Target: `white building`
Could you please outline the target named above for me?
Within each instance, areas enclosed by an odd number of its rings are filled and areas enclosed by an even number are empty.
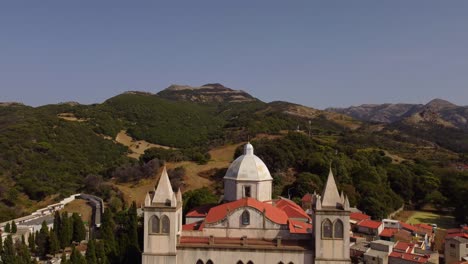
[[[250,264],[269,263],[296,264],[323,263],[332,264],[351,263],[349,255],[349,203],[347,197],[339,195],[333,174],[330,173],[322,196],[316,195],[314,201],[312,219],[306,214],[302,208],[290,200],[283,198],[272,200],[272,178],[265,164],[256,156],[252,144],[247,144],[244,149],[244,153],[231,164],[224,178],[225,186],[225,202],[218,205],[209,206],[190,212],[191,218],[187,225],[182,225],[182,196],[180,191],[173,192],[167,173],[164,169],[155,192],[147,193],[144,210],[144,250],[142,258],[143,264],[213,264],[217,263]]]

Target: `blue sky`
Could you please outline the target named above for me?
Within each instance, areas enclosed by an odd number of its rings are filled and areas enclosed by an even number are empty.
[[[198,86],[209,82],[218,82],[235,89],[242,89],[265,101],[284,100],[319,108],[389,102],[424,103],[436,97],[443,98],[461,105],[468,105],[468,1],[397,0],[387,1],[271,1],[85,1],[20,1],[0,1],[0,101],[19,101],[33,106],[68,101],[77,101],[85,104],[99,102],[127,90],[159,91],[174,83]]]

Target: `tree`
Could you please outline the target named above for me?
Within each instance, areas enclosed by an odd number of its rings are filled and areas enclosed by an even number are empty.
[[[113,220],[111,211],[109,210],[105,210],[102,218],[101,233],[101,238],[104,244],[105,254],[111,259],[115,256],[117,247],[115,240],[115,236],[114,232],[115,228],[115,224]]]
[[[97,263],[100,264],[109,264],[105,251],[104,247],[104,243],[105,242],[101,241],[97,243],[96,244],[96,251]]]
[[[56,254],[60,249],[60,243],[55,232],[50,232],[49,238],[50,252],[52,254]]]
[[[36,235],[37,253],[40,256],[44,256],[50,252],[50,248],[49,239],[50,241],[49,235],[49,231],[47,225],[45,221],[43,221],[42,224],[41,228],[37,236]]]
[[[28,237],[28,246],[31,253],[35,253],[36,246],[35,241],[35,237],[34,233],[31,233]]]
[[[96,248],[95,241],[94,239],[90,239],[87,246],[86,256],[85,254],[87,264],[98,264],[97,259],[96,252]]]
[[[16,263],[15,249],[14,247],[13,240],[11,235],[8,235],[5,240],[3,248],[3,251],[1,255],[2,262],[6,264],[8,263],[12,263],[12,264]]]
[[[25,242],[24,237],[23,236],[22,239],[20,246],[18,247],[18,251],[17,264],[30,264],[31,262],[31,256],[28,247]]]
[[[68,264],[69,263],[67,259],[66,254],[67,253],[63,252],[61,258],[61,264]]]
[[[13,219],[11,226],[11,233],[16,233],[17,231],[17,226],[14,220]]]
[[[70,256],[70,260],[69,263],[74,264],[86,264],[86,260],[80,252],[73,246],[72,248],[72,252]]]
[[[61,216],[59,211],[55,211],[54,215],[53,230],[57,238],[60,237],[60,233],[62,224]]]
[[[199,206],[207,204],[213,204],[217,203],[218,199],[207,187],[205,187],[198,189],[189,191],[183,194],[183,204],[184,202],[183,210],[184,212],[188,212],[192,209]]]
[[[129,243],[134,246],[138,249],[139,248],[138,237],[138,229],[137,208],[136,203],[137,202],[133,201],[131,206],[128,211],[128,235]]]
[[[58,236],[60,241],[61,248],[64,248],[70,245],[72,238],[73,231],[73,227],[71,221],[68,217],[68,213],[66,212],[62,212],[61,219],[60,235]]]
[[[86,230],[83,222],[81,218],[77,213],[73,213],[72,215],[73,233],[72,237],[72,241],[80,242],[86,238]]]
[[[5,225],[4,230],[6,233],[10,233],[11,231],[11,226],[9,222]]]

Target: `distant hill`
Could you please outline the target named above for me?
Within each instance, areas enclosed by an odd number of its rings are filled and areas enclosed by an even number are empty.
[[[367,104],[345,108],[328,108],[327,111],[335,112],[348,115],[359,120],[365,121],[385,123],[391,123],[401,121],[414,124],[423,123],[428,123],[437,124],[443,126],[464,129],[468,129],[468,107],[462,106],[458,106],[445,100],[439,99],[435,99],[424,105],[422,104]]]
[[[172,85],[157,94],[160,96],[160,97],[173,100],[206,103],[214,103],[237,102],[250,102],[259,100],[249,94],[241,90],[235,90],[226,87],[221,84],[217,83],[212,83],[210,84],[206,84],[199,87],[195,87],[184,85]]]

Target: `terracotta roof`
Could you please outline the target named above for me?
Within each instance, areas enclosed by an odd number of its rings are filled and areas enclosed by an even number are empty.
[[[205,217],[208,212],[212,207],[217,206],[214,204],[209,204],[207,205],[203,205],[195,208],[190,211],[186,214],[186,217]]]
[[[412,238],[412,234],[409,231],[401,229],[397,231],[399,232],[394,233],[394,235],[393,236],[396,241],[411,242],[413,237]]]
[[[197,222],[196,222],[189,224],[182,225],[182,230],[185,231],[199,231],[203,230],[204,223],[202,222],[204,221],[199,221]]]
[[[379,235],[379,236],[386,237],[390,238],[394,236],[394,234],[398,232],[399,230],[395,228],[384,228],[382,232]]]
[[[269,204],[261,202],[255,199],[251,198],[242,199],[227,203],[216,206],[210,209],[205,219],[206,223],[213,223],[219,221],[223,219],[227,216],[229,212],[244,207],[250,207],[255,209],[261,212],[265,212],[265,216],[270,220],[275,223],[280,224],[287,224],[288,216],[284,211]]]
[[[291,220],[289,220],[289,227],[290,233],[300,234],[304,234],[311,233],[312,231],[312,225],[308,223],[305,223],[301,221]]]
[[[429,259],[423,256],[407,253],[392,252],[389,256],[390,257],[402,259],[416,263],[427,263]]]
[[[403,227],[401,228],[414,232],[418,231],[416,230],[418,229],[414,226],[404,222],[400,222],[400,225]]]
[[[292,201],[285,199],[280,199],[279,201],[275,203],[275,207],[276,207],[284,211],[289,218],[304,218],[308,220],[312,219],[309,216],[302,208]]]
[[[418,224],[414,224],[414,226],[420,228],[420,229],[424,229],[431,232],[433,231],[433,227],[430,225],[422,223]]]
[[[382,224],[382,222],[375,221],[366,219],[358,223],[357,225],[361,227],[365,227],[375,229],[379,228]]]
[[[395,244],[394,249],[395,251],[406,252],[407,252],[407,250],[413,245],[410,243],[399,241]]]
[[[303,202],[312,202],[312,194],[308,193],[304,195],[301,200]]]
[[[460,237],[468,239],[468,234],[466,233],[449,233],[451,234],[447,234],[445,237],[445,239],[453,238],[456,237]]]
[[[350,212],[350,219],[358,221],[369,219],[371,218],[370,216],[365,214],[356,212],[352,212],[351,214]]]

